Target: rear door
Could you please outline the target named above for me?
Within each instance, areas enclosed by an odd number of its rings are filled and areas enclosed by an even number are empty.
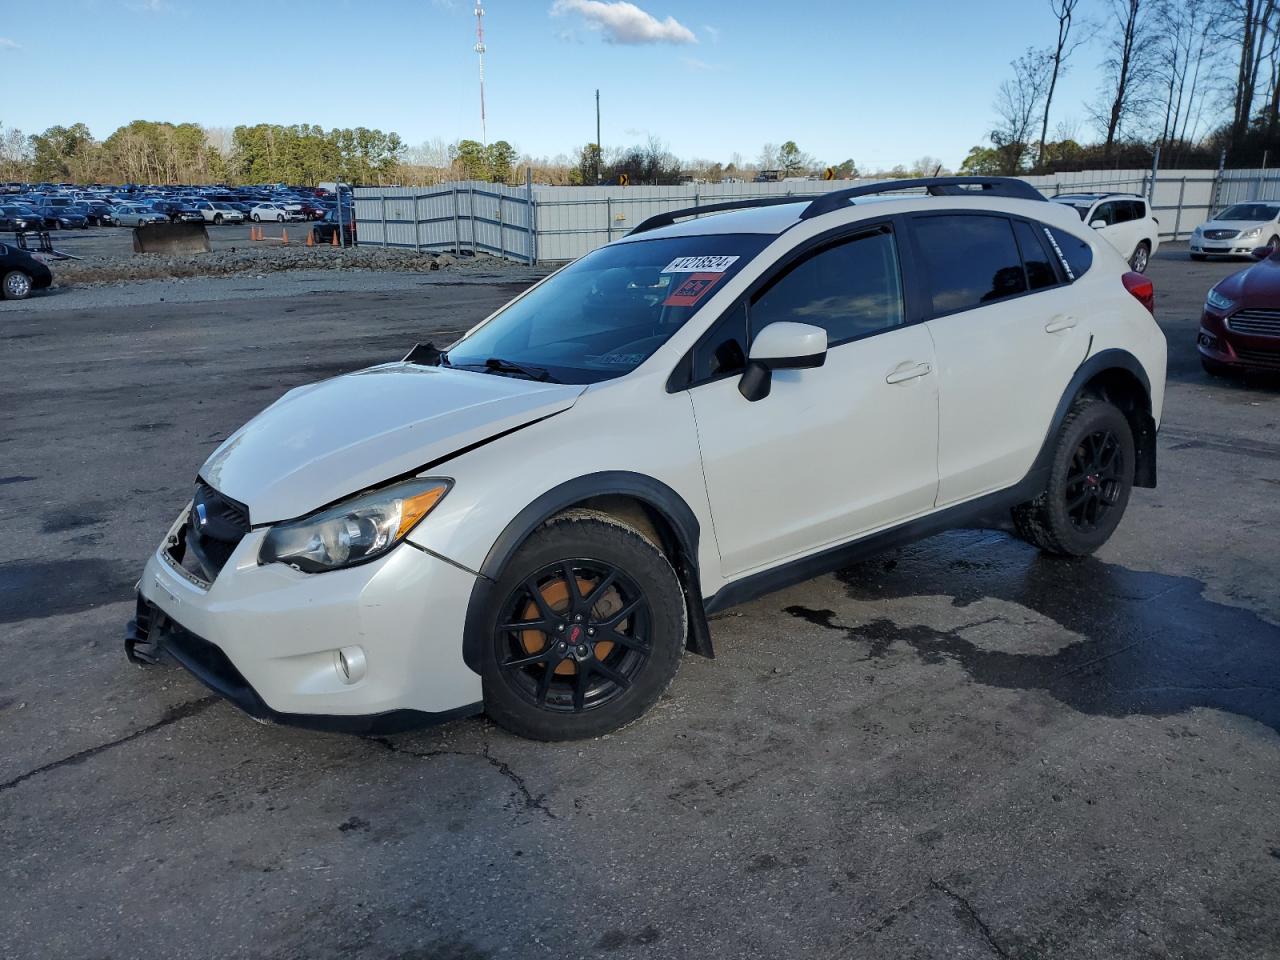
[[[731,577],[792,559],[930,510],[936,494],[938,402],[932,340],[922,324],[907,324],[897,237],[892,222],[859,226],[785,264],[714,325],[694,350],[692,398],[715,532],[725,574]],[[791,320],[825,327],[830,347],[821,368],[774,371],[770,396],[749,403],[738,390],[751,339],[769,323]]]
[[[1088,323],[1040,224],[995,214],[944,213],[910,218],[916,257],[938,363],[940,419],[938,507],[1012,486],[1025,476],[1042,444],[1060,398],[1085,354],[1089,340]]]

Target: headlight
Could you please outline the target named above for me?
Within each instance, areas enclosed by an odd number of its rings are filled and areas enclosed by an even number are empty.
[[[1211,289],[1206,296],[1206,303],[1217,310],[1224,311],[1231,309],[1234,305],[1234,301],[1221,294],[1215,289]]]
[[[1239,239],[1253,239],[1261,236],[1262,228],[1255,228],[1251,230],[1243,231],[1239,234]]]
[[[351,566],[372,560],[391,550],[432,510],[450,489],[451,481],[439,479],[416,479],[364,494],[304,519],[274,526],[267,534],[260,550],[259,563],[282,562],[310,574]]]

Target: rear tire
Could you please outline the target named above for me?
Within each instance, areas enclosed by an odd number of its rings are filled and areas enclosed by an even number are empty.
[[[260,215],[256,213],[255,212],[252,216],[252,220],[255,222],[260,222]]]
[[[1078,397],[1064,419],[1054,447],[1049,481],[1044,492],[1033,500],[1013,508],[1014,527],[1020,537],[1045,552],[1065,556],[1089,556],[1108,540],[1121,520],[1134,483],[1135,449],[1131,428],[1124,414],[1112,404],[1094,397]]]
[[[3,278],[3,293],[4,299],[13,300],[21,300],[26,299],[30,296],[33,284],[31,278],[24,272],[20,270],[14,270],[5,274]]]
[[[1151,247],[1149,243],[1144,240],[1139,243],[1130,258],[1129,265],[1134,272],[1141,273],[1145,273],[1149,265]]]
[[[686,635],[686,611],[682,587],[666,556],[638,530],[606,514],[582,510],[556,516],[533,533],[510,560],[492,592],[497,602],[486,612],[481,670],[486,711],[493,721],[515,734],[537,740],[554,741],[596,737],[616,730],[645,714],[669,686],[678,669]],[[516,631],[510,624],[539,624]]]

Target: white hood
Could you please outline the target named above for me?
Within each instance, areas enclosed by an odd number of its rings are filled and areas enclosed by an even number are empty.
[[[1210,220],[1201,225],[1200,229],[1202,232],[1210,230],[1232,230],[1240,232],[1261,228],[1264,233],[1269,229],[1274,232],[1280,233],[1280,228],[1273,221],[1262,221]],[[1268,239],[1270,234],[1258,237],[1261,240]]]
[[[371,368],[291,390],[225,440],[206,462],[199,473],[212,487],[248,506],[253,525],[300,517],[325,505],[421,467],[502,432],[571,407],[586,387],[538,382],[504,376],[401,363]]]

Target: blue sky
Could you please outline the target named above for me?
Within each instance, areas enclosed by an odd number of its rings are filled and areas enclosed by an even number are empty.
[[[962,8],[951,0],[808,0],[802,3],[748,0],[637,0],[638,11],[610,0],[486,0],[488,139],[507,139],[525,153],[554,156],[594,139],[594,88],[601,88],[605,147],[636,143],[655,133],[679,156],[727,160],[734,151],[752,161],[763,143],[795,139],[802,149],[829,163],[851,157],[866,170],[934,155],[954,167],[992,125],[992,100],[1011,60],[1029,45],[1048,45],[1056,27],[1045,0],[974,0]],[[5,98],[0,123],[30,132],[83,120],[100,138],[131,119],[192,121],[212,127],[261,122],[377,127],[398,132],[409,143],[480,136],[472,0],[0,0],[0,68],[29,95]],[[1085,102],[1095,94],[1102,51],[1095,41],[1080,49],[1059,91],[1054,120],[1073,119],[1089,135]],[[1106,14],[1102,0],[1084,0],[1085,14],[1101,21]]]

